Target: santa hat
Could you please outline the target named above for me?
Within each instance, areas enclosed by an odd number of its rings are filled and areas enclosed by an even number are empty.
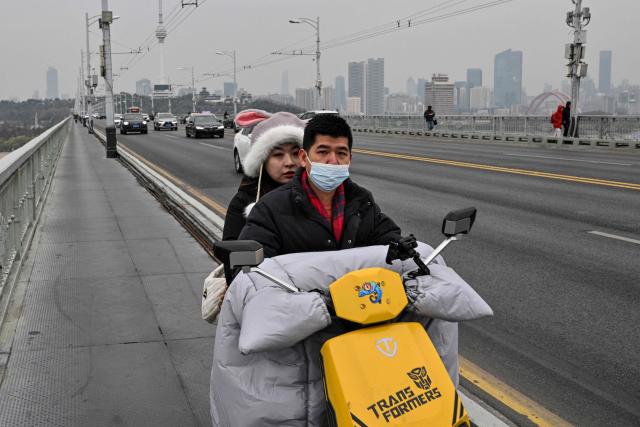
[[[258,177],[261,171],[261,167],[268,158],[272,150],[276,147],[287,143],[296,145],[302,147],[305,123],[294,114],[286,112],[278,112],[260,120],[256,120],[257,124],[253,130],[251,136],[251,144],[250,149],[244,161],[243,168],[246,175],[252,177]],[[254,117],[257,110],[253,110]]]

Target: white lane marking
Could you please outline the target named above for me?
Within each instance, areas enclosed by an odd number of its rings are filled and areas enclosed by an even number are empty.
[[[601,164],[617,165],[624,166],[631,166],[634,164],[600,161],[575,159],[560,157],[547,156],[533,155],[518,154],[502,153],[507,156],[520,157],[529,157],[536,158],[551,159],[571,161],[578,162],[590,163]]]
[[[225,151],[229,151],[232,149],[225,147],[217,146],[201,142],[198,142],[198,144],[208,147],[218,149],[227,150]]]
[[[623,241],[640,245],[640,240],[633,239],[625,237],[615,235],[597,231],[588,231],[588,233],[605,237],[609,238]]]

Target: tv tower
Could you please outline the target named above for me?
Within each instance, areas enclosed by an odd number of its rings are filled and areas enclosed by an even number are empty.
[[[158,0],[159,4],[159,15],[158,26],[156,29],[156,36],[160,45],[160,83],[166,85],[167,81],[164,70],[164,61],[165,57],[164,46],[164,41],[167,36],[167,32],[163,24],[162,0]]]

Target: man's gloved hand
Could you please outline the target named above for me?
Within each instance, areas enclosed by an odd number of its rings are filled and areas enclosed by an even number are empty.
[[[405,237],[401,237],[396,241],[390,242],[388,252],[386,258],[386,263],[391,265],[394,260],[398,260],[402,261],[406,260],[410,258],[414,258],[418,253],[414,250],[418,245],[415,236],[411,234]]]

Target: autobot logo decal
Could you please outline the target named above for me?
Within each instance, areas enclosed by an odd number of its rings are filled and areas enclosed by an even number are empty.
[[[425,366],[419,367],[413,369],[409,372],[407,374],[414,382],[416,386],[424,390],[428,390],[431,384],[431,380],[428,375]]]
[[[369,281],[356,288],[358,292],[358,297],[364,297],[369,296],[369,300],[373,303],[381,303],[383,290],[381,286],[385,283],[383,282],[378,283],[371,281]]]
[[[432,387],[432,382],[427,373],[427,369],[423,366],[414,368],[407,374],[420,391],[415,392],[410,385],[373,403],[366,408],[369,411],[377,418],[383,418],[386,423],[393,423],[395,419],[399,418],[432,401],[443,397],[437,387]]]

